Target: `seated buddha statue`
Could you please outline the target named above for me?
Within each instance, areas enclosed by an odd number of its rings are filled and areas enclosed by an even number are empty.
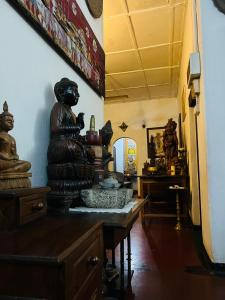
[[[63,78],[55,84],[54,90],[57,101],[54,105],[51,112],[50,121],[50,141],[48,149],[48,184],[52,190],[49,200],[50,205],[57,205],[60,203],[66,206],[74,199],[78,197],[79,190],[92,186],[93,168],[91,164],[94,159],[94,154],[92,150],[85,142],[85,137],[81,136],[80,132],[84,127],[84,114],[80,113],[76,117],[71,107],[77,105],[79,98],[78,87],[76,83],[66,78]]]
[[[8,132],[13,129],[14,125],[14,119],[12,114],[8,110],[8,106],[6,101],[3,106],[3,112],[0,116],[0,170],[1,176],[0,181],[0,188],[9,188],[26,187],[30,186],[30,182],[24,183],[19,179],[23,178],[26,182],[26,178],[31,175],[25,174],[31,167],[31,164],[26,161],[20,160],[16,149],[16,141]],[[11,181],[14,180],[14,182]]]

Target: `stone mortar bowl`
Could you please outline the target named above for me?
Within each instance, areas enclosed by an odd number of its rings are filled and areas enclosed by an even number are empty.
[[[122,188],[120,189],[90,189],[82,190],[81,193],[81,197],[86,206],[92,208],[122,208],[130,201],[131,201],[133,194],[133,189]]]

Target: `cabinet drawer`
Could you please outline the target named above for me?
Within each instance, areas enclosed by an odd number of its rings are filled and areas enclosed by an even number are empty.
[[[19,198],[20,206],[20,210],[19,221],[20,225],[27,223],[36,219],[46,214],[47,208],[46,195],[44,194],[34,194],[32,195],[25,196]]]
[[[101,271],[103,260],[103,251],[102,234],[102,230],[96,230],[90,237],[83,242],[81,247],[76,251],[76,253],[69,258],[66,264],[67,266],[67,276],[69,284],[70,295],[69,299],[76,299],[76,294],[82,289],[88,289],[90,277],[95,276],[101,279]],[[92,288],[94,293],[95,286],[93,286]]]
[[[79,292],[78,294],[74,295],[73,300],[98,300],[102,299],[102,291],[101,278],[102,278],[99,272],[95,272],[89,279],[88,284],[83,287]]]

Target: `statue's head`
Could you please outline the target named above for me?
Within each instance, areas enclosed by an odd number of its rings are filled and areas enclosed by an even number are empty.
[[[6,101],[5,101],[3,105],[3,112],[4,113],[0,114],[0,130],[8,132],[9,131],[13,129],[14,123],[14,119],[12,114],[8,112],[8,105]]]
[[[62,103],[64,103],[70,106],[73,106],[77,104],[79,97],[78,89],[78,85],[73,81],[72,81],[67,78],[62,78],[60,81],[55,84],[54,89],[55,94],[58,101]]]
[[[171,133],[175,131],[177,126],[177,123],[174,121],[173,120],[171,117],[168,121],[168,122],[165,128],[168,133]]]

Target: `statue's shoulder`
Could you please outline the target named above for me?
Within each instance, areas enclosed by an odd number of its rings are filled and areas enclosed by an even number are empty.
[[[15,141],[14,137],[9,134],[6,132],[0,132],[0,139],[2,142],[5,141],[10,141],[8,140],[13,141],[15,142]]]
[[[58,113],[61,111],[63,111],[64,107],[62,103],[58,102],[57,102],[53,105],[51,113],[53,114]]]

